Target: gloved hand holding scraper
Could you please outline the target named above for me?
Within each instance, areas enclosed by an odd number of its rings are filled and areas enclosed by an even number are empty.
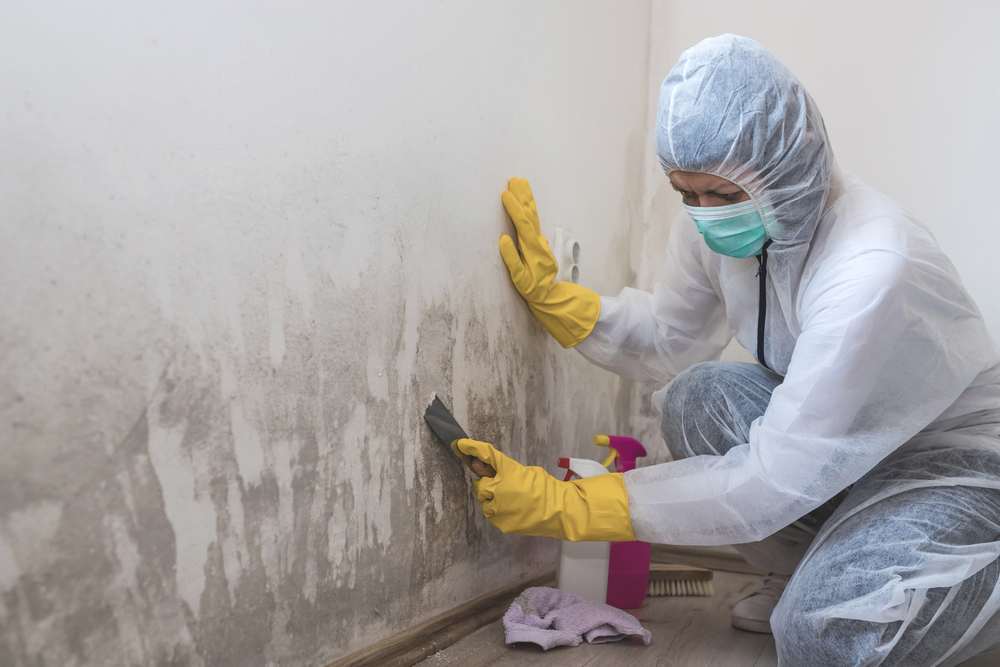
[[[464,430],[441,400],[435,394],[430,404],[425,408],[423,416],[433,431],[443,443],[450,447],[454,454],[478,477],[496,477],[496,471],[493,467],[474,457],[464,453],[457,447],[457,441],[469,438]]]

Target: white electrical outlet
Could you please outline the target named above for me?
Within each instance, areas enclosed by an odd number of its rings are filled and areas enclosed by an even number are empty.
[[[558,264],[559,268],[556,281],[567,281],[575,283],[579,283],[579,273],[580,245],[573,237],[569,230],[557,227],[555,231],[554,246],[552,250]]]

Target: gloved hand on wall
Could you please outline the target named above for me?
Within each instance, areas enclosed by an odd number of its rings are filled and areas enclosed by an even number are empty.
[[[558,272],[558,264],[541,232],[537,210],[529,184],[525,179],[512,178],[501,199],[516,228],[520,252],[509,235],[502,235],[499,244],[500,252],[508,268],[514,285],[527,302],[532,312],[551,335],[566,349],[576,345],[590,333],[600,314],[600,298],[598,294],[572,282],[553,282]]]
[[[505,533],[552,537],[572,541],[634,541],[635,537],[631,526],[627,493],[621,473],[606,474],[568,482],[559,481],[540,467],[525,467],[498,451],[490,444],[469,439],[460,439],[453,444],[460,452],[489,464],[496,470],[496,477],[484,477],[472,483],[485,515],[491,523]]]

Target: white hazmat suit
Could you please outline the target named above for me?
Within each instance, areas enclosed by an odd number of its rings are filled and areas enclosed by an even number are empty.
[[[894,544],[909,556],[887,549],[876,557],[856,546],[872,542],[870,531],[892,518],[884,513],[908,493],[926,489],[927,497],[913,497],[928,512],[906,526],[954,521],[948,505],[962,506],[961,495],[933,494],[940,489],[976,490],[982,503],[1000,505],[1000,351],[989,336],[980,313],[929,231],[891,200],[837,167],[819,111],[797,79],[768,51],[752,40],[727,35],[705,41],[685,52],[662,86],[655,136],[656,150],[664,170],[712,173],[735,183],[748,193],[761,214],[771,243],[763,272],[757,258],[736,259],[710,251],[686,212],[673,222],[662,275],[652,294],[627,288],[617,297],[601,297],[601,314],[591,334],[575,348],[595,364],[636,380],[669,383],[690,366],[715,359],[733,337],[773,373],[777,384],[736,445],[712,450],[689,443],[687,458],[625,473],[633,531],[639,540],[679,545],[715,545],[760,542],[849,490],[846,499],[812,542],[782,600],[802,598],[794,589],[797,579],[834,590],[854,547],[877,575],[830,593],[828,603],[810,610],[812,627],[775,629],[782,665],[952,664],[999,641],[993,617],[1000,606],[1000,589],[996,585],[1000,530],[994,521],[963,543],[936,539],[932,528]],[[929,620],[919,621],[939,588],[933,621],[943,624],[963,584],[978,577],[979,605],[934,650],[913,640],[913,632],[928,634]],[[874,639],[853,643],[847,639],[865,633],[842,623],[865,623]],[[798,635],[829,630],[805,651]],[[663,410],[671,384],[654,394],[654,408]]]

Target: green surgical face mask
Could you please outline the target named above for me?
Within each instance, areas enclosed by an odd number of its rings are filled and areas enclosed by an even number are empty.
[[[731,257],[744,258],[758,255],[768,239],[767,233],[760,215],[753,200],[730,205],[717,207],[693,207],[685,204],[684,207],[694,220],[708,247],[715,252]]]

